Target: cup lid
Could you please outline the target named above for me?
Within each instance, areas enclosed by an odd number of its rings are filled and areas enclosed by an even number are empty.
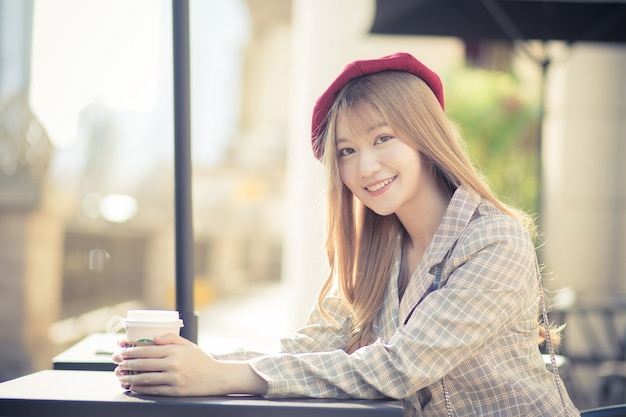
[[[179,312],[174,310],[128,310],[126,318],[122,320],[123,325],[127,327],[130,326],[145,326],[149,327],[173,326],[183,327],[183,321],[179,317]]]

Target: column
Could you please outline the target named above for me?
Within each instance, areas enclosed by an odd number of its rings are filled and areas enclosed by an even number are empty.
[[[552,288],[570,287],[582,296],[626,293],[626,223],[625,219],[626,171],[624,164],[626,157],[626,47],[619,45],[587,43],[557,51],[548,77],[547,110],[544,130],[545,214],[544,226],[547,242],[545,251],[548,277],[547,285]]]

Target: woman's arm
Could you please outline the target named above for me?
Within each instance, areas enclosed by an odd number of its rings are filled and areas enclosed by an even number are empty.
[[[534,250],[524,231],[506,230],[482,230],[475,237],[457,245],[455,253],[447,262],[454,262],[457,268],[448,275],[445,287],[430,294],[417,306],[407,324],[400,327],[389,340],[379,340],[348,355],[342,351],[293,355],[280,355],[260,357],[251,361],[252,368],[268,382],[268,397],[301,396],[375,398],[379,396],[403,398],[439,380],[469,358],[478,354],[490,342],[498,341],[501,335],[512,330],[530,342],[536,338],[535,320],[537,292]]]
[[[155,338],[156,346],[149,346],[124,349],[114,355],[113,360],[118,364],[115,373],[123,387],[139,393],[177,396],[182,395],[219,395],[243,393],[248,394],[266,394],[268,383],[252,369],[248,360],[266,355],[262,353],[242,350],[214,355],[207,355],[196,345],[181,337],[170,335]],[[314,307],[305,326],[296,332],[294,337],[281,339],[280,352],[293,354],[340,349],[345,345],[349,326],[348,311],[338,296],[331,293],[325,299],[323,304],[328,316],[323,315],[317,306]]]

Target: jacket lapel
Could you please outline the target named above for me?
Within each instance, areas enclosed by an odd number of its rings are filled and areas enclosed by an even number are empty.
[[[422,260],[413,274],[411,278],[400,303],[399,325],[404,325],[407,318],[424,295],[434,280],[434,276],[427,271],[422,271],[425,267],[426,263]]]
[[[463,232],[470,222],[481,201],[478,195],[469,191],[461,185],[455,192],[446,211],[439,227],[416,269],[413,273],[400,304],[399,325],[403,325],[416,306],[425,295],[435,279],[434,272],[436,266],[445,260]],[[448,276],[443,275],[439,286],[443,285]]]

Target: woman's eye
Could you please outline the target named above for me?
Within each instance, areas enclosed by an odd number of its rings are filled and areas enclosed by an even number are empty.
[[[385,135],[381,136],[376,139],[376,143],[384,143],[392,139],[392,136],[388,135]]]
[[[343,149],[339,149],[338,153],[340,157],[343,157],[351,155],[353,152],[354,154],[354,149],[352,148],[341,148]]]

